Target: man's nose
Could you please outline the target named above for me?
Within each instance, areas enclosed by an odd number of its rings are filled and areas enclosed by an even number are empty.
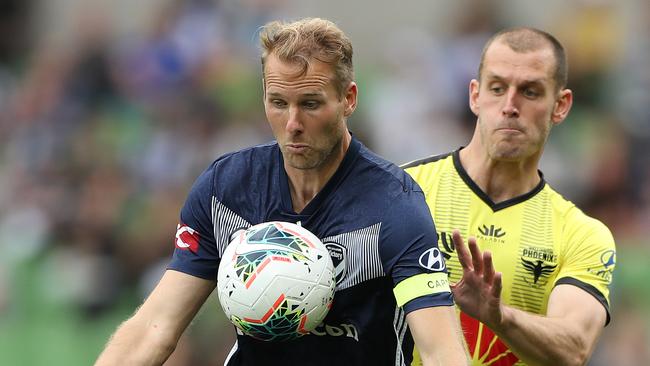
[[[515,118],[519,117],[520,110],[519,112],[517,93],[515,89],[512,88],[507,91],[506,98],[502,110],[502,114],[506,117],[511,118]]]
[[[289,132],[293,134],[293,133],[297,133],[302,131],[304,127],[301,119],[300,108],[294,106],[290,106],[288,110],[288,114],[289,114],[285,129]]]

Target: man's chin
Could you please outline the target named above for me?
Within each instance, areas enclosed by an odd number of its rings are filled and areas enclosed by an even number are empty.
[[[318,166],[318,162],[314,161],[314,159],[310,159],[302,156],[284,156],[285,161],[288,166],[295,169],[304,170],[314,169]]]
[[[493,150],[491,155],[492,159],[505,162],[515,162],[520,160],[526,157],[526,150],[518,146],[499,146]]]

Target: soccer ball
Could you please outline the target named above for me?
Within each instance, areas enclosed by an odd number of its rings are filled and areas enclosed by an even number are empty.
[[[306,334],[318,326],[326,316],[332,304],[336,282],[333,264],[327,249],[317,237],[306,229],[291,223],[274,221],[256,225],[239,232],[226,248],[219,266],[217,281],[218,297],[223,310],[230,321],[243,333],[260,340],[269,341],[291,340]]]

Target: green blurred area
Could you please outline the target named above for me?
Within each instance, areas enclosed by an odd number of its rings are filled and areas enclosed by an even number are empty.
[[[45,270],[45,257],[41,256],[18,264],[9,275],[13,280],[11,284],[9,302],[0,321],[0,365],[87,365],[92,363],[120,319],[125,319],[134,308],[134,298],[120,299],[119,304],[109,312],[89,321],[75,308],[56,299],[57,289],[51,286],[66,287],[66,283],[52,283]]]
[[[38,366],[91,365],[102,350],[110,336],[121,322],[127,319],[140,304],[142,300],[134,290],[124,294],[107,310],[90,312],[67,303],[58,294],[60,289],[71,285],[52,277],[53,273],[48,270],[49,266],[45,254],[38,257],[24,261],[10,270],[9,277],[13,279],[7,306],[0,310],[0,365],[23,365]],[[225,350],[219,350],[227,340],[234,337],[232,329],[221,312],[216,295],[213,294],[203,307],[186,333],[199,340],[206,348],[216,350],[215,355],[221,355]],[[207,358],[201,362],[209,362],[213,355],[193,355],[193,359]]]

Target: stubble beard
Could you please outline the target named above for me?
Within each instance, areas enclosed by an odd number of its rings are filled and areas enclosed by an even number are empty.
[[[305,170],[316,169],[325,165],[334,158],[335,152],[340,146],[342,142],[342,135],[338,134],[335,138],[333,143],[328,146],[318,149],[310,148],[307,154],[301,155],[297,154],[283,153],[286,162],[290,167],[301,170]]]
[[[510,162],[516,162],[530,157],[543,150],[547,138],[550,131],[546,131],[540,132],[546,136],[538,138],[542,139],[540,140],[531,141],[530,136],[522,137],[518,136],[500,137],[495,141],[495,137],[486,140],[484,135],[484,141],[487,141],[487,150],[491,159],[499,161]]]

